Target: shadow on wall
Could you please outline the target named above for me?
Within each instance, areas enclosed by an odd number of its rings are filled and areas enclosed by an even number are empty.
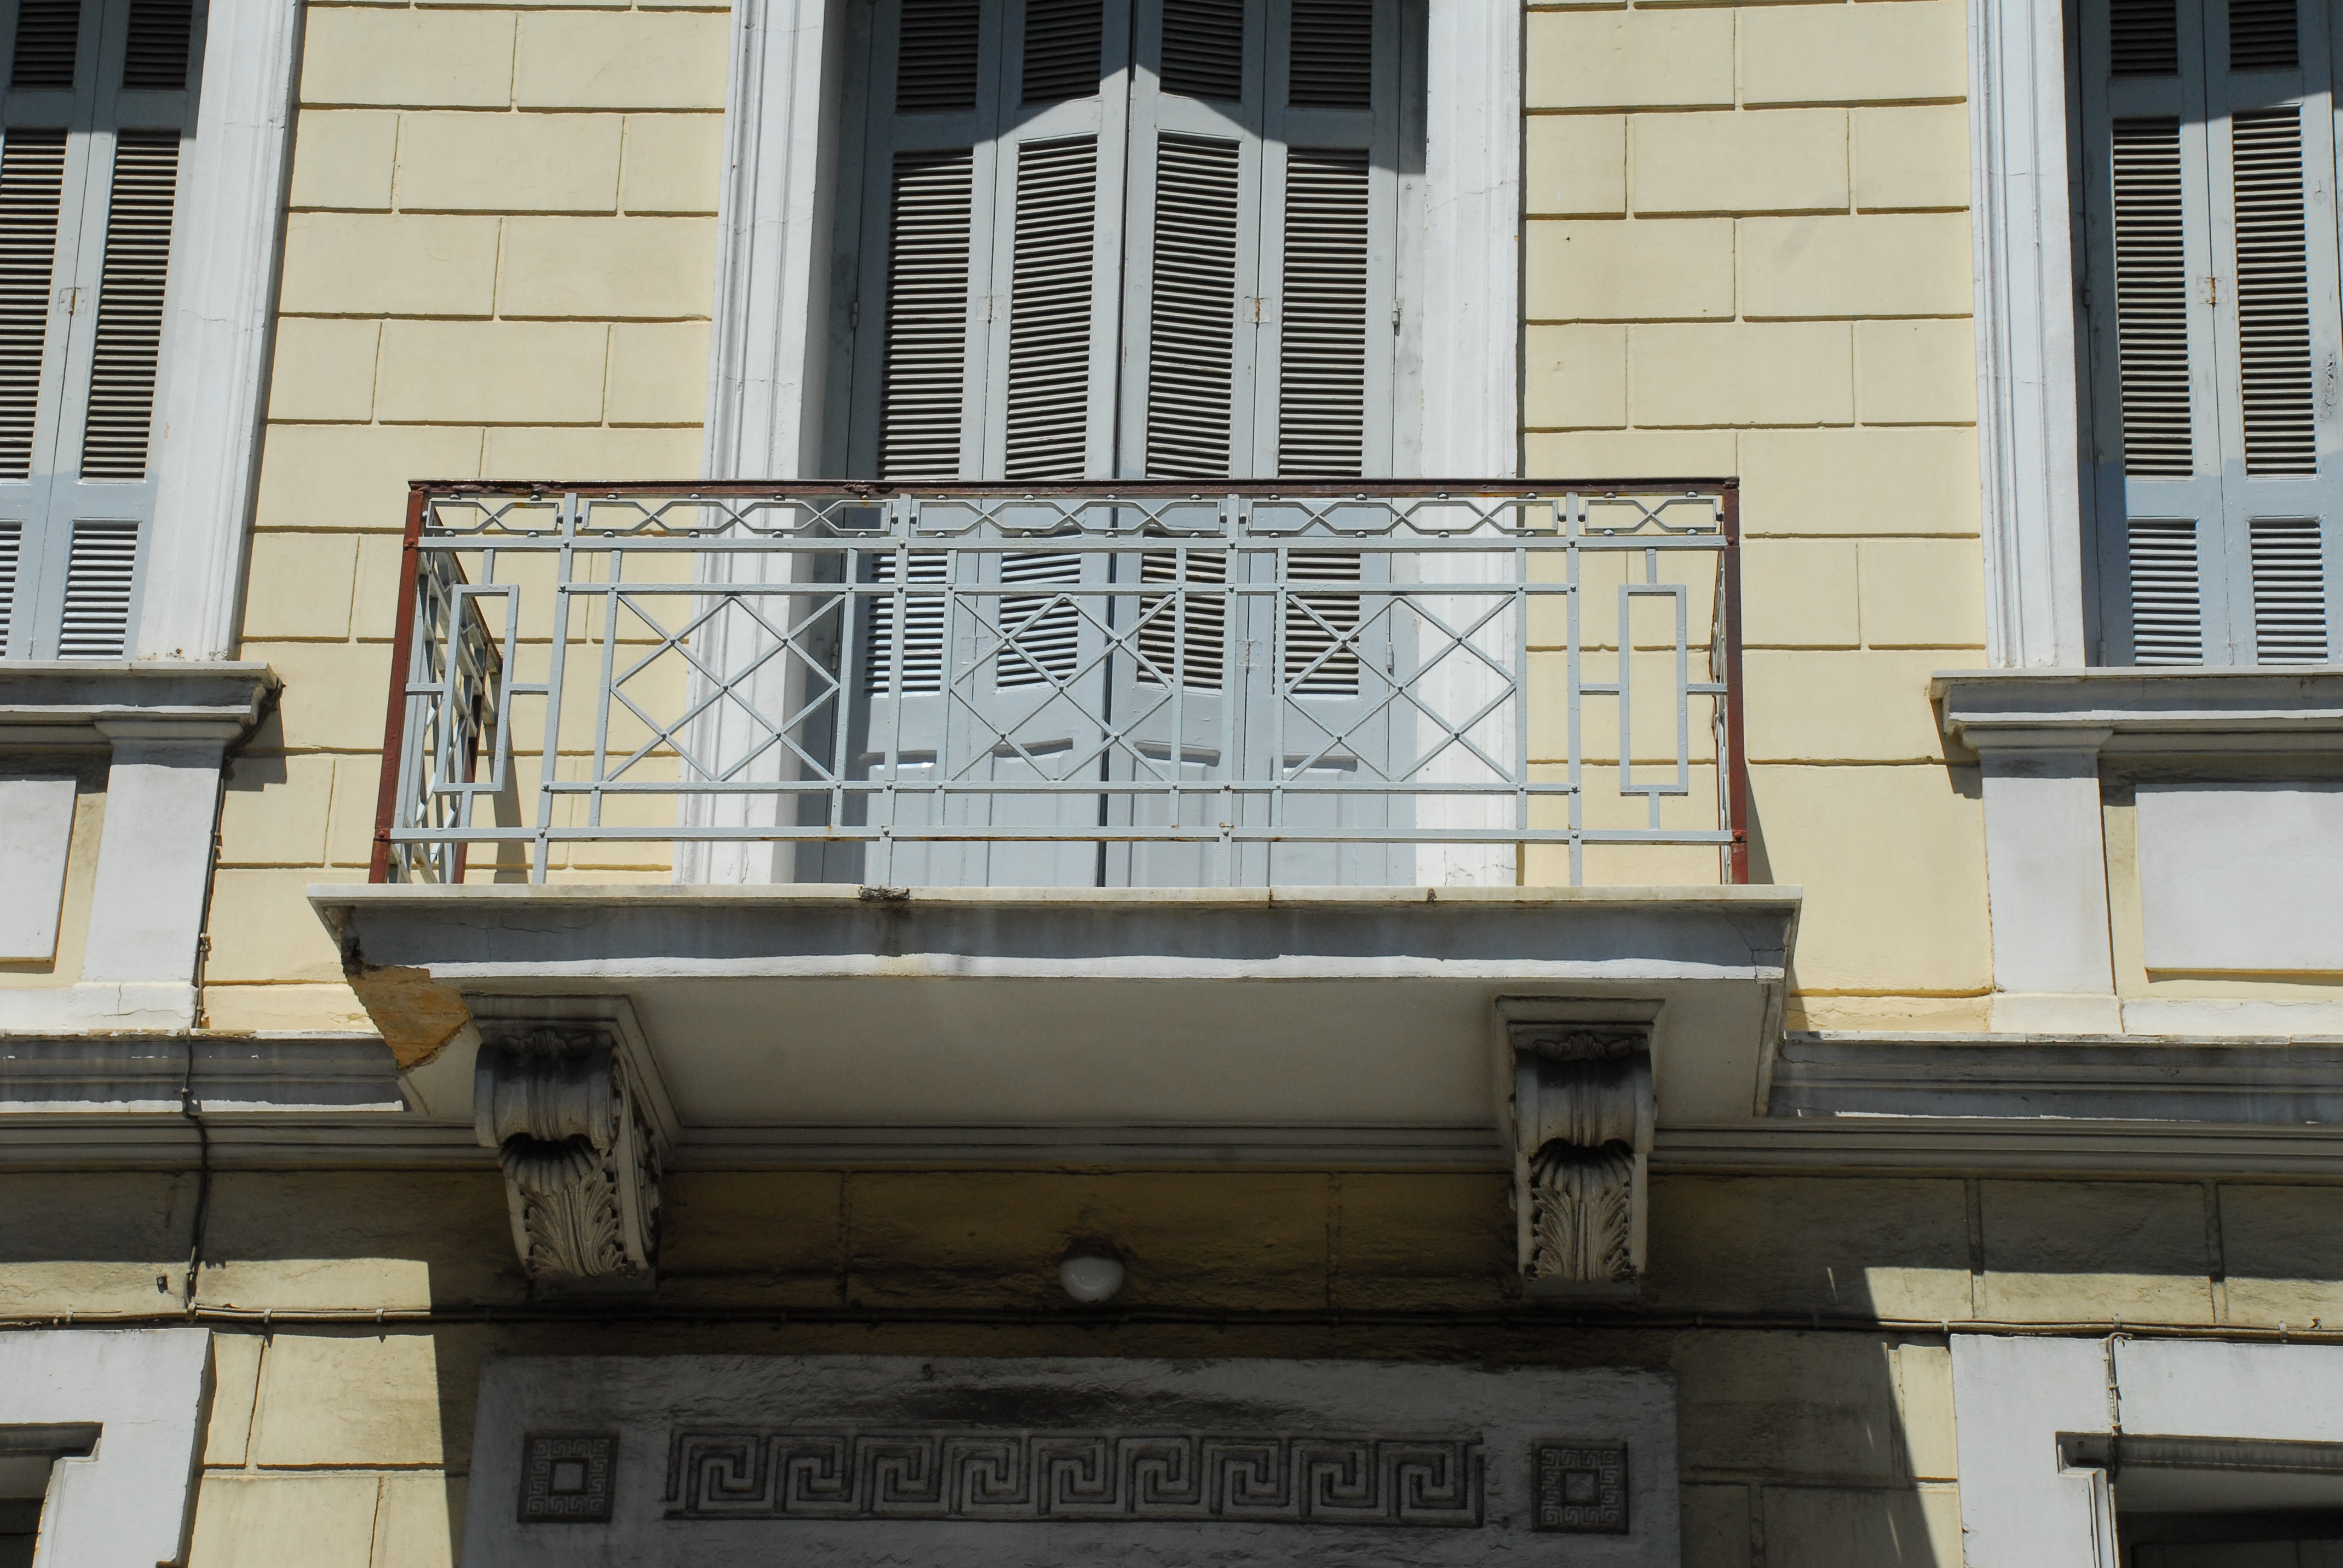
[[[1675,1318],[1805,1318],[1817,1328],[1698,1328],[1676,1335],[1669,1364],[1678,1378],[1684,1568],[1839,1564],[1960,1566],[1962,1553],[1956,1477],[1949,1355],[1943,1334],[1897,1334],[1857,1326],[1866,1320],[1967,1317],[1970,1284],[1963,1181],[1664,1176],[1654,1182],[1647,1306]]]
[[[1947,1357],[1941,1336],[1792,1327],[1616,1331],[1549,1323],[1499,1329],[1070,1325],[1054,1271],[1066,1241],[1081,1234],[1111,1235],[1131,1261],[1128,1302],[1357,1310],[1502,1306],[1512,1256],[1503,1177],[1493,1173],[684,1172],[670,1178],[662,1305],[749,1311],[741,1322],[482,1322],[528,1299],[509,1243],[500,1180],[483,1171],[218,1172],[212,1178],[200,1301],[251,1312],[437,1308],[449,1317],[433,1324],[259,1325],[217,1336],[218,1389],[199,1541],[220,1544],[209,1561],[308,1561],[307,1543],[275,1538],[301,1511],[263,1506],[297,1482],[318,1518],[425,1539],[459,1530],[480,1363],[488,1355],[681,1352],[1383,1356],[1670,1367],[1678,1380],[1686,1565],[1959,1563]],[[1821,1321],[1966,1318],[1971,1285],[1962,1181],[1664,1177],[1655,1181],[1647,1307],[1675,1323],[1756,1312]],[[192,1229],[194,1174],[0,1178],[0,1211],[31,1218],[0,1231],[0,1276],[15,1311],[172,1311]],[[985,1327],[756,1322],[752,1307],[907,1306],[924,1302],[1037,1311],[1033,1322]],[[373,1561],[440,1562],[430,1548]]]

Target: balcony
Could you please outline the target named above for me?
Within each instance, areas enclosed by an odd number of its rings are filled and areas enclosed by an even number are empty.
[[[659,877],[698,882],[1025,887],[1182,887],[1674,884],[1746,880],[1735,487],[1730,483],[1350,483],[1238,485],[1210,492],[1158,483],[1018,486],[417,484],[412,493],[373,880],[441,883]]]
[[[1744,1124],[1762,1103],[1799,907],[1796,890],[1747,886],[1734,484],[1375,483],[1240,486],[423,485],[413,487],[373,881],[310,892],[421,1113],[494,1143],[505,1103],[488,1089],[550,1041],[602,1040],[649,1138],[686,1161],[1100,1161],[1502,1167],[1528,1125],[1510,1111],[1538,1030],[1647,1042],[1637,1150],[1659,1126]]]

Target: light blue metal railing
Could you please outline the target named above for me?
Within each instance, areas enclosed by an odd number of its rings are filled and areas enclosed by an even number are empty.
[[[1719,879],[1745,880],[1745,788],[1740,733],[1736,488],[1731,481],[1489,483],[1373,481],[1195,485],[416,485],[412,493],[374,871],[376,880],[516,879],[610,868],[703,879],[954,884],[1236,885],[1587,879],[1587,855],[1652,845],[1715,852]]]

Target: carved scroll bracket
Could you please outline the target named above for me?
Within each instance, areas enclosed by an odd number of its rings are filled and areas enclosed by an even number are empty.
[[[1509,1116],[1514,1157],[1518,1262],[1527,1293],[1537,1296],[1615,1297],[1633,1293],[1644,1268],[1649,1157],[1655,1119],[1650,1018],[1631,1016],[1657,1010],[1631,1005],[1617,1008],[1628,1017],[1534,1017],[1534,1004],[1501,1003],[1511,1084]],[[1558,1003],[1552,1011],[1580,1011]]]
[[[515,1246],[526,1271],[541,1285],[604,1289],[649,1286],[656,1262],[660,1177],[670,1141],[666,1106],[629,1015],[595,1018],[566,1005],[548,1019],[507,1005],[478,1020],[482,1039],[475,1067],[475,1130],[478,1142],[499,1152]]]

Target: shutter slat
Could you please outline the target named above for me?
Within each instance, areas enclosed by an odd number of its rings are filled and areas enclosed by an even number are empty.
[[[21,90],[69,91],[75,86],[81,15],[80,0],[19,0],[9,86]]]
[[[6,657],[14,625],[15,610],[20,580],[23,528],[20,520],[0,520],[0,657]]]
[[[964,148],[936,152],[905,152],[895,155],[880,444],[880,473],[883,477],[946,479],[957,477],[960,468],[969,295],[972,152]]]
[[[2110,0],[2110,75],[2119,77],[2172,75],[2178,73],[2178,33],[2176,0]]]
[[[1336,596],[1296,594],[1285,610],[1283,673],[1291,696],[1355,697],[1359,691],[1359,662],[1354,643],[1336,648],[1337,636],[1354,633],[1359,626],[1361,600],[1355,593]],[[1349,552],[1293,550],[1287,556],[1286,571],[1289,583],[1360,581],[1360,557]]]
[[[1084,474],[1089,421],[1097,144],[1094,136],[1025,143],[1018,149],[1006,416],[1005,476],[1010,478],[1078,478]]]
[[[2194,471],[2188,342],[2188,308],[2179,126],[2175,120],[2117,120],[2112,134],[2117,333],[2125,473],[2137,477],[2187,477]]]
[[[2319,663],[2328,658],[2327,602],[2320,522],[2315,518],[2256,519],[2249,525],[2257,661],[2264,663]]]
[[[1000,627],[1003,639],[996,672],[996,685],[1002,689],[1022,689],[1072,679],[1079,664],[1081,615],[1074,599],[1061,595],[1001,595]],[[1074,552],[1004,555],[1000,566],[1003,584],[1076,583],[1081,577],[1081,557]]]
[[[177,91],[186,89],[192,31],[192,0],[132,0],[122,86],[129,91]]]
[[[1296,106],[1367,109],[1373,105],[1373,0],[1292,0],[1288,103]]]
[[[1239,216],[1240,146],[1232,141],[1166,134],[1159,139],[1151,317],[1147,425],[1147,473],[1154,477],[1217,477],[1230,473],[1236,305],[1236,248]]]
[[[2308,255],[2305,225],[2300,111],[2289,108],[2237,113],[2232,123],[2241,403],[2247,473],[2255,476],[2313,475],[2318,470]]]
[[[2187,520],[2133,519],[2128,526],[2134,662],[2142,665],[2197,664],[2203,661],[2201,596],[2196,523]]]
[[[161,340],[179,146],[176,131],[123,131],[117,137],[80,468],[84,478],[136,480],[146,477]]]
[[[1139,679],[1161,686],[1173,677],[1189,689],[1217,689],[1222,684],[1226,598],[1221,593],[1190,594],[1185,598],[1184,625],[1179,596],[1170,591],[1141,596],[1141,621],[1138,628]],[[1187,550],[1184,574],[1178,550],[1147,551],[1141,556],[1141,583],[1222,586],[1226,580],[1226,555],[1220,550]]]
[[[897,113],[957,112],[973,109],[977,104],[980,50],[980,0],[902,0],[900,34],[899,38],[895,107]]]
[[[1023,45],[1021,97],[1024,104],[1048,103],[1089,95],[1100,92],[1103,14],[1103,0],[1027,0]]]
[[[78,521],[74,524],[57,652],[59,658],[120,658],[125,655],[136,561],[138,525],[133,522]]]
[[[900,670],[896,668],[898,642],[896,604],[892,598],[872,598],[870,606],[864,666],[866,689],[874,694],[887,693],[894,681],[893,693],[901,696],[934,695],[943,689],[945,599],[942,595],[907,595],[903,602]],[[948,580],[949,557],[941,552],[912,552],[909,558],[906,583],[942,583]],[[884,556],[874,562],[870,580],[880,583],[895,582],[895,558]]]
[[[2297,0],[2230,0],[2228,10],[2229,69],[2234,72],[2294,68],[2298,64]]]
[[[1284,219],[1283,289],[1281,309],[1278,462],[1280,476],[1352,477],[1363,471],[1366,296],[1368,260],[1368,162],[1363,149],[1295,149],[1289,155]]]
[[[1232,102],[1242,96],[1245,31],[1245,0],[1163,0],[1161,85],[1164,91],[1192,97]]]
[[[9,130],[0,146],[0,479],[25,479],[30,474],[51,301],[61,196],[65,164],[66,135],[63,130]]]

